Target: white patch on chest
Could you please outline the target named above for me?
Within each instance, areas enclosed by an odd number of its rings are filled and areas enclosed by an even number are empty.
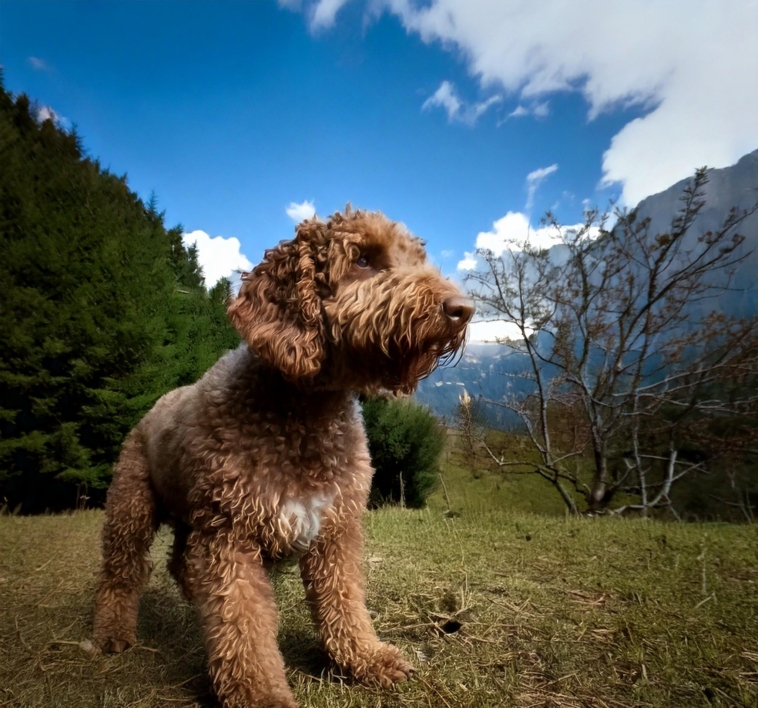
[[[293,538],[291,545],[292,549],[301,553],[305,552],[317,537],[321,528],[322,514],[332,506],[334,495],[328,496],[320,494],[316,494],[306,499],[287,500],[280,512],[280,518],[291,527]]]

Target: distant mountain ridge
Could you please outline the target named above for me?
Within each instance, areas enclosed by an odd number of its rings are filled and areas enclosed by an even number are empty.
[[[452,422],[461,393],[465,389],[472,397],[483,396],[492,400],[500,400],[506,395],[528,390],[529,383],[517,375],[526,369],[526,357],[501,345],[481,343],[470,343],[457,366],[438,369],[428,378],[420,383],[416,397],[419,402],[429,406],[438,415]],[[729,167],[708,171],[709,180],[704,190],[706,203],[688,237],[694,246],[697,238],[707,231],[719,228],[733,206],[743,211],[758,202],[758,149],[744,156],[735,164]],[[729,289],[715,301],[709,301],[708,308],[716,307],[728,314],[742,317],[758,314],[758,213],[754,213],[742,222],[737,232],[746,237],[737,254],[746,256],[735,270]],[[684,179],[664,191],[646,198],[637,207],[637,219],[650,218],[651,235],[666,232],[681,205],[679,200],[689,180]],[[506,424],[512,420],[504,409],[492,413],[492,424]]]
[[[420,382],[416,397],[418,401],[428,406],[449,425],[453,422],[460,397],[464,390],[473,397],[482,396],[494,400],[498,400],[523,388],[525,383],[516,375],[523,370],[525,363],[524,356],[513,351],[504,346],[492,343],[470,343],[456,366],[437,369],[431,376]],[[492,423],[506,423],[508,418],[504,410],[499,417],[494,411]]]

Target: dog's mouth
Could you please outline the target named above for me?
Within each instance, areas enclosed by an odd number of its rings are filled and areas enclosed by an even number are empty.
[[[411,393],[416,387],[418,382],[428,377],[440,366],[455,365],[462,357],[465,347],[465,324],[453,337],[435,341],[426,350],[407,357],[401,365],[401,389],[406,389]]]
[[[387,349],[378,357],[373,357],[369,367],[383,388],[400,394],[410,394],[414,392],[419,382],[432,374],[434,370],[441,366],[457,363],[464,351],[466,329],[464,324],[451,333],[450,331],[415,341],[413,346],[408,348],[408,341],[388,343]]]

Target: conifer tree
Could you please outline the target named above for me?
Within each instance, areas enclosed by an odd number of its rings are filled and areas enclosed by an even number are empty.
[[[217,284],[209,294],[195,252],[182,244],[181,226],[167,231],[155,197],[146,205],[128,188],[125,177],[114,176],[84,154],[80,137],[47,120],[39,121],[39,113],[26,96],[13,97],[0,85],[0,290],[0,500],[28,511],[63,508],[75,504],[78,489],[87,488],[95,501],[109,482],[111,465],[128,430],[164,392],[197,379],[221,353],[239,341],[224,312],[224,302],[229,293],[229,282]]]

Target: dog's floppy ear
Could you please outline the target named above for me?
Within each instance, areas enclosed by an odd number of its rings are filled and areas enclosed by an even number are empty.
[[[253,351],[289,378],[312,377],[320,371],[324,353],[324,328],[316,278],[315,254],[318,242],[324,240],[327,225],[315,218],[299,224],[295,240],[280,243],[277,247],[266,251],[263,261],[250,272],[244,275],[239,295],[229,305],[228,314],[233,324]]]

